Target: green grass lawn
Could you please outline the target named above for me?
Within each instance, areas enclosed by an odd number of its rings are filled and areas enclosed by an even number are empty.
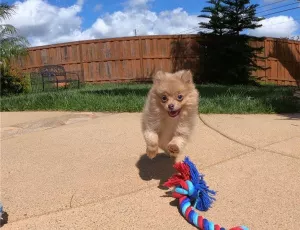
[[[141,112],[146,96],[151,84],[144,84],[124,83],[122,84],[114,84],[86,85],[80,89],[54,90],[45,92],[26,94],[1,98],[1,111],[35,111],[48,110],[71,111],[126,112]],[[232,86],[210,85],[199,85],[198,88],[201,95],[199,111],[202,113],[235,113],[239,114],[252,113],[292,113],[300,111],[299,104],[296,98],[293,97],[294,87],[264,86]]]

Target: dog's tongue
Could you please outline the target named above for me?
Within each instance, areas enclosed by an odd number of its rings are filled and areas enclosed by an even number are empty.
[[[178,110],[176,111],[169,111],[169,115],[172,117],[176,117],[179,113],[181,111]]]

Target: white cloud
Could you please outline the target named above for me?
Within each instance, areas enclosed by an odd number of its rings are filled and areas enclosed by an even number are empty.
[[[138,35],[172,34],[181,33],[193,33],[197,32],[197,27],[200,20],[206,20],[197,17],[197,15],[190,15],[181,8],[158,12],[151,11],[151,4],[155,0],[129,0],[124,3],[124,9],[121,11],[117,11],[110,14],[109,13],[97,18],[90,28],[82,29],[82,19],[79,14],[85,14],[82,12],[83,0],[79,0],[69,7],[58,7],[49,3],[45,0],[26,0],[22,2],[18,1],[15,3],[17,7],[15,15],[10,19],[3,22],[14,25],[22,35],[28,38],[32,46],[50,44],[89,39],[126,36],[133,36],[135,28]],[[277,16],[266,19],[261,22],[263,26],[254,30],[249,30],[248,33],[255,36],[285,37],[291,37],[299,29],[299,25],[292,17],[284,16]],[[99,4],[94,7],[97,10],[101,9],[102,5]]]
[[[82,9],[83,1],[81,0],[69,7],[65,8],[64,7],[60,8],[50,4],[45,1],[41,0],[29,0],[22,2],[15,2],[16,7],[15,14],[9,19],[4,22],[14,25],[18,30],[20,34],[28,38],[32,45],[42,45],[52,43],[66,42],[74,39],[74,37],[79,38],[84,38],[84,34],[81,33],[81,28],[80,28],[82,20],[78,15]]]
[[[58,43],[71,41],[100,38],[126,36],[130,36],[134,35],[134,29],[136,29],[138,35],[170,34],[179,33],[188,30],[195,33],[197,31],[188,29],[197,27],[200,20],[196,15],[190,15],[181,8],[174,9],[169,11],[155,12],[150,10],[150,4],[155,0],[129,0],[124,3],[124,9],[121,11],[117,11],[97,18],[90,28],[82,30],[82,19],[78,13],[82,13],[83,0],[79,0],[69,7],[60,7],[52,5],[45,0],[26,0],[22,2],[18,1],[14,4],[17,6],[16,12],[11,19],[4,22],[14,25],[22,35],[28,38],[32,46]],[[95,9],[99,9],[103,5],[96,5]]]
[[[277,37],[289,37],[296,34],[294,34],[299,28],[299,23],[292,18],[293,17],[285,16],[278,16],[274,17],[268,18],[259,23],[263,26],[254,30],[249,30],[249,34],[255,36]]]
[[[155,0],[128,0],[128,1],[124,3],[124,5],[129,7],[130,8],[148,8],[150,3],[154,1]]]
[[[102,4],[96,4],[94,8],[94,11],[99,11],[103,8]]]
[[[134,29],[137,29],[137,34],[140,35],[167,34],[172,34],[181,32],[188,29],[197,27],[199,20],[196,15],[190,15],[181,8],[179,8],[169,11],[164,11],[159,13],[153,12],[147,9],[138,11],[134,9],[123,11],[117,11],[112,14],[108,14],[101,18],[98,18],[91,28],[84,32],[90,35],[97,37],[107,37],[126,36],[130,36],[134,35]]]

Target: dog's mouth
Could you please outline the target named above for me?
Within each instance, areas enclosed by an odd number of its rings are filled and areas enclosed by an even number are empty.
[[[175,117],[179,115],[180,111],[180,108],[179,110],[173,111],[168,111],[169,116],[171,117]]]

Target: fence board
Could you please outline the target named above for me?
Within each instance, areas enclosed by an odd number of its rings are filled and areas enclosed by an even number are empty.
[[[28,72],[32,71],[41,66],[48,64],[61,64],[69,71],[75,71],[83,73],[83,80],[87,82],[111,82],[135,80],[147,80],[158,70],[173,71],[184,68],[189,68],[193,71],[197,69],[199,74],[203,71],[200,67],[203,58],[199,48],[198,42],[201,37],[197,35],[163,35],[159,36],[150,36],[128,37],[108,39],[101,39],[73,42],[30,48],[28,56],[17,60],[13,60],[13,66],[20,68],[24,71]],[[254,47],[264,46],[264,55],[268,57],[265,61],[258,60],[258,64],[271,68],[266,70],[257,70],[254,75],[267,82],[273,82],[284,85],[300,85],[300,42],[280,39],[267,38],[264,41],[251,43]]]

